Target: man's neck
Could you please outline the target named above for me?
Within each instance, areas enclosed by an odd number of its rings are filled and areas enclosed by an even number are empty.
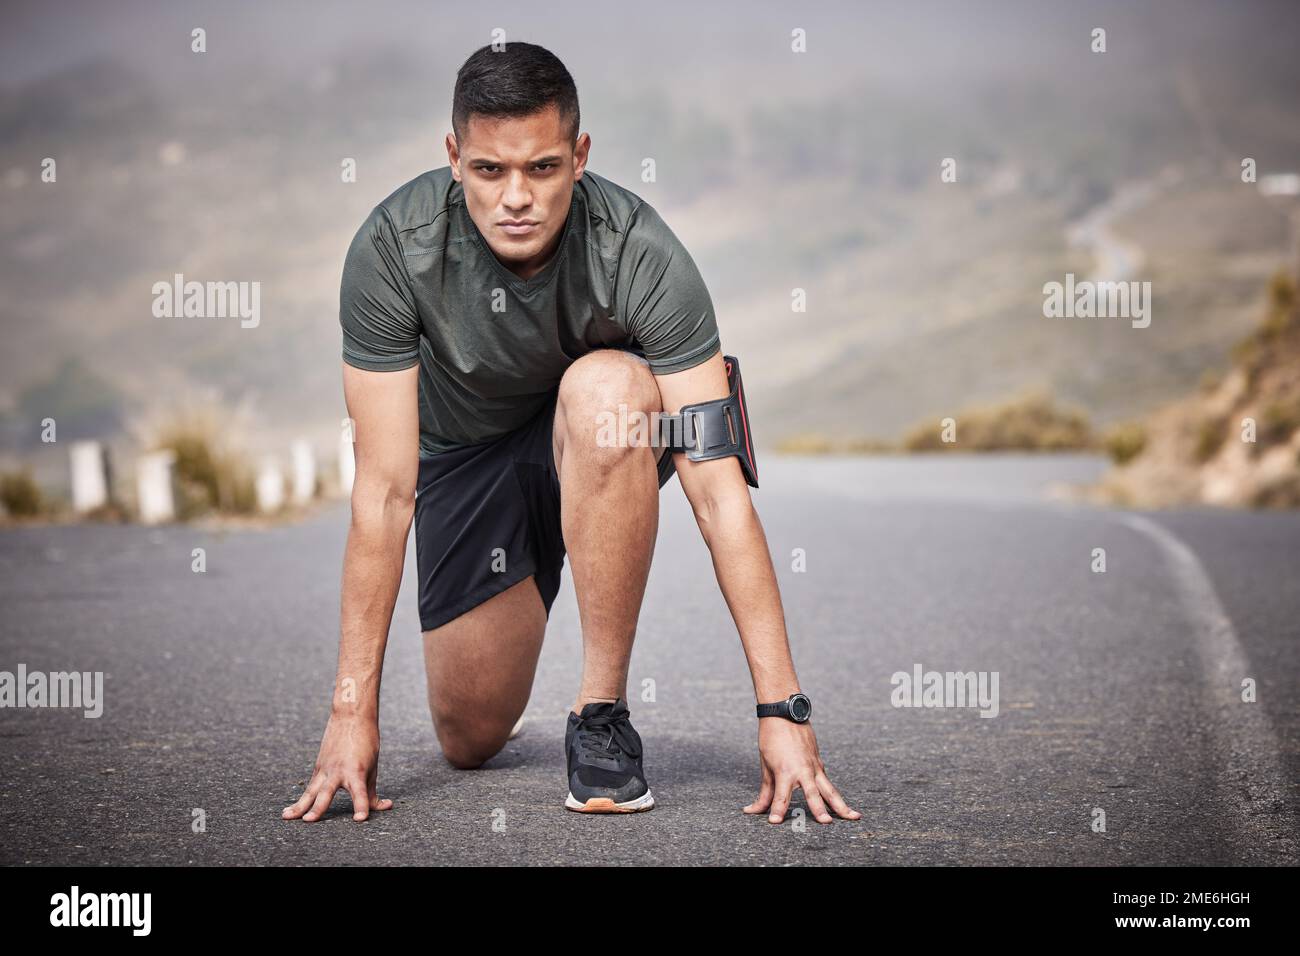
[[[526,281],[532,278],[543,270],[557,253],[564,232],[562,229],[551,242],[548,247],[536,256],[524,263],[502,263],[508,270],[515,274],[521,279]]]

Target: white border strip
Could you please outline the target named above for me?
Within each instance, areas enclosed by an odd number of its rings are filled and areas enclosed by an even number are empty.
[[[1289,786],[1280,759],[1280,743],[1262,702],[1246,703],[1241,700],[1242,679],[1257,676],[1205,569],[1193,551],[1169,530],[1142,515],[1121,513],[1118,520],[1156,543],[1168,560],[1182,605],[1193,627],[1193,642],[1208,686],[1206,705],[1215,732],[1212,741],[1216,756],[1218,790],[1253,850],[1289,856],[1291,864],[1296,862],[1297,843],[1287,810]]]

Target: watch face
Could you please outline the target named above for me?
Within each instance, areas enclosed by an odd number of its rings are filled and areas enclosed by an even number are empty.
[[[789,708],[791,716],[796,722],[804,722],[810,717],[811,711],[811,701],[806,695],[798,694],[792,696],[789,702]]]

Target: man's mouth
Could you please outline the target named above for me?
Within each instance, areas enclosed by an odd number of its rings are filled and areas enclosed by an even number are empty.
[[[533,220],[502,220],[498,224],[508,235],[524,235],[528,234],[537,228],[539,224]]]

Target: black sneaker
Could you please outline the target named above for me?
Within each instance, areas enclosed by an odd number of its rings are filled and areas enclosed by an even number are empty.
[[[565,737],[569,788],[565,807],[579,812],[596,813],[636,812],[652,809],[654,801],[643,772],[641,739],[631,723],[627,704],[621,697],[616,703],[595,702],[585,705],[580,716],[570,710]]]

